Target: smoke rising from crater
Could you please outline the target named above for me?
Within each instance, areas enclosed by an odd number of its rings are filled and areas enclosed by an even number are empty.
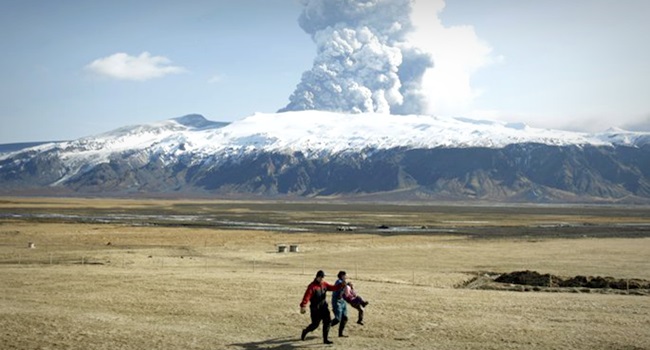
[[[411,20],[412,0],[303,0],[304,9],[299,18],[300,27],[310,34],[317,47],[317,54],[311,70],[304,72],[300,82],[291,96],[289,104],[279,111],[320,110],[360,113],[371,112],[397,114],[424,114],[426,110],[426,101],[421,89],[422,78],[426,70],[434,65],[430,55],[408,43],[406,35],[414,29]]]

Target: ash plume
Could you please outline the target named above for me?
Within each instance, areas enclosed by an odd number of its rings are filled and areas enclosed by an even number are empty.
[[[425,98],[421,90],[421,83],[424,72],[433,65],[432,57],[407,42],[406,35],[414,29],[411,22],[412,0],[303,0],[304,9],[299,18],[300,27],[310,34],[317,47],[317,53],[312,69],[303,73],[301,81],[291,96],[289,104],[279,111],[321,110],[358,113],[371,112],[397,114],[424,114],[426,110]]]

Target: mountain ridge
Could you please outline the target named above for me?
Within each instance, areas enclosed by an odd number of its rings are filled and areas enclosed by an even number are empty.
[[[48,143],[0,155],[0,193],[46,193],[140,195],[176,194],[180,196],[207,195],[228,196],[233,195],[318,197],[393,196],[397,193],[406,200],[492,200],[506,202],[607,202],[650,203],[650,134],[615,130],[594,134],[532,128],[523,124],[458,118],[302,111],[271,114],[257,114],[231,123],[213,122],[194,114],[148,124],[123,127],[102,134],[70,141]]]

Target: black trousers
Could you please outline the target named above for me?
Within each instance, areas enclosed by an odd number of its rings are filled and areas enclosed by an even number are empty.
[[[358,310],[358,321],[356,322],[363,322],[364,314],[364,310],[361,304],[355,303],[351,303],[350,305],[354,308]]]
[[[331,321],[331,317],[329,309],[327,303],[317,308],[310,308],[311,324],[304,330],[308,333],[313,331],[319,327],[321,320],[323,323],[323,341],[327,340],[330,328]]]

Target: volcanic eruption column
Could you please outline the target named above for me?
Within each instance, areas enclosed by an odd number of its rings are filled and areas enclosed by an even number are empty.
[[[421,90],[422,75],[434,64],[430,55],[408,43],[406,39],[407,34],[414,29],[411,20],[412,0],[303,0],[304,9],[299,18],[299,25],[311,36],[317,47],[317,53],[312,69],[303,73],[301,81],[291,96],[289,104],[279,111],[316,110],[361,113],[369,112],[397,114],[425,114],[425,100]]]

